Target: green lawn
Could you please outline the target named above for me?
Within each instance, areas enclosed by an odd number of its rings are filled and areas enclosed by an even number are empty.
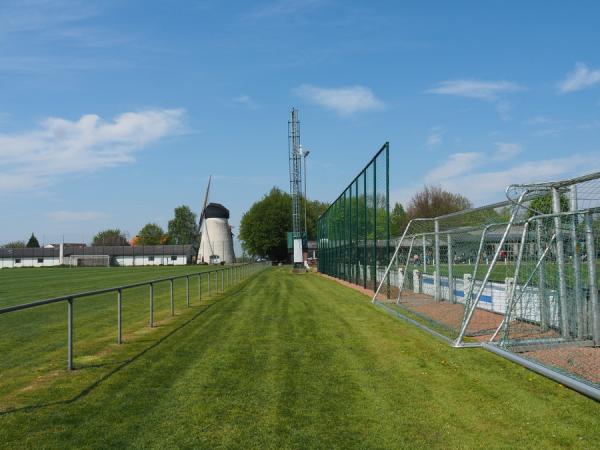
[[[0,411],[31,404],[41,395],[49,401],[67,394],[72,395],[80,388],[63,374],[66,363],[66,302],[23,311],[0,315]],[[123,333],[125,341],[133,345],[117,346],[116,341],[117,323],[116,296],[114,292],[76,300],[74,308],[74,343],[75,366],[87,369],[81,373],[88,382],[108,372],[111,364],[131,355],[131,350],[156,339],[169,328],[161,326],[192,314],[195,309],[186,310],[185,279],[174,281],[175,318],[171,318],[169,282],[155,285],[154,318],[158,325],[154,331],[149,328],[149,290],[147,286],[123,291]],[[51,268],[7,269],[0,271],[0,308],[66,294],[103,288],[215,269],[207,266],[159,266],[153,267],[109,268]],[[195,308],[200,307],[197,276],[190,279],[190,299]],[[202,278],[204,298],[207,297],[208,286],[207,275]],[[213,273],[212,290],[214,294],[215,277]],[[47,390],[51,395],[44,395]]]
[[[88,367],[66,374],[62,370],[55,377],[69,380],[69,391],[39,390],[33,407],[0,415],[0,444],[5,447],[86,448],[130,447],[141,448],[330,448],[468,447],[529,448],[594,447],[600,440],[600,405],[559,385],[479,349],[453,349],[372,306],[367,297],[314,274],[293,275],[287,267],[262,272],[203,305],[193,307],[152,333],[162,332],[165,338],[125,344],[122,348],[130,348],[128,358],[109,364],[111,372],[89,376],[96,369]]]

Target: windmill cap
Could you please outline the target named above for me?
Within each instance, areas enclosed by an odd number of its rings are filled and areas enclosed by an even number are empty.
[[[229,210],[221,204],[215,203],[211,203],[205,208],[204,215],[206,219],[210,218],[214,218],[229,219]]]

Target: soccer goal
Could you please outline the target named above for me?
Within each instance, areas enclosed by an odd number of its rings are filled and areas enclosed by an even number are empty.
[[[71,255],[69,259],[69,267],[106,267],[110,266],[110,255]]]

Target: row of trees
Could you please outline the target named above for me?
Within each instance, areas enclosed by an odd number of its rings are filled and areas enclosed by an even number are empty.
[[[174,217],[168,223],[168,228],[166,232],[161,226],[155,223],[149,223],[143,226],[136,236],[129,242],[124,232],[117,228],[102,230],[95,235],[92,240],[92,245],[97,246],[112,246],[145,245],[175,244],[178,245],[189,244],[198,245],[199,232],[197,216],[187,205],[182,205],[174,209]],[[3,247],[8,248],[40,248],[39,240],[32,234],[28,241],[15,241],[6,243]]]
[[[275,187],[260,200],[254,203],[241,219],[239,238],[242,242],[242,247],[251,254],[267,257],[272,260],[282,260],[287,258],[288,253],[286,232],[292,230],[292,210],[291,195]],[[467,198],[459,194],[450,193],[436,186],[425,186],[423,190],[415,194],[411,200],[406,211],[401,203],[395,203],[390,214],[390,231],[392,236],[400,235],[408,223],[410,219],[418,217],[433,217],[469,208],[473,205]],[[307,201],[307,235],[309,240],[316,240],[316,223],[319,216],[328,209],[328,204],[317,201]]]
[[[27,242],[21,240],[9,242],[2,246],[5,248],[39,248],[40,246],[38,239],[35,236],[33,232]]]
[[[177,245],[190,244],[197,244],[199,233],[197,217],[187,205],[182,205],[174,209],[174,218],[168,222],[168,228],[166,232],[161,226],[155,223],[149,223],[143,226],[136,236],[129,242],[123,232],[119,229],[109,229],[101,231],[95,235],[92,241],[92,245],[99,246],[103,245],[107,246],[124,245],[168,245],[173,244]]]

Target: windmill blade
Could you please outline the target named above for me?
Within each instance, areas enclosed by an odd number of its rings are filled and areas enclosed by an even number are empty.
[[[205,211],[208,203],[209,194],[211,183],[212,175],[210,175],[209,178],[207,188],[205,192],[205,195],[202,209],[201,209],[199,221],[199,230],[201,233],[201,229],[204,218]]]

